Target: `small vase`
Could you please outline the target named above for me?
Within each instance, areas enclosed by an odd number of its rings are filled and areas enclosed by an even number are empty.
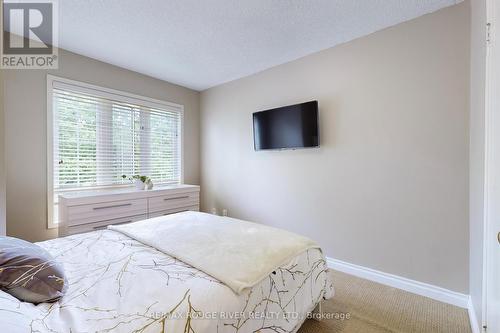
[[[137,179],[135,181],[135,186],[137,190],[144,190],[145,186],[145,185],[141,180]]]
[[[153,182],[149,179],[146,184],[146,189],[149,190],[153,189]]]

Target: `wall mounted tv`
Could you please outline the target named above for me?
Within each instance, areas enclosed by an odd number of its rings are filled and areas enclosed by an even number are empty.
[[[254,150],[293,149],[302,148],[319,147],[318,110],[318,101],[311,101],[304,103],[276,108],[253,113],[254,145]]]

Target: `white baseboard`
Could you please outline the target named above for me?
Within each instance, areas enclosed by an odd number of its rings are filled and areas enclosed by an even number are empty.
[[[469,309],[469,295],[467,295],[425,283],[413,280],[395,275],[356,265],[339,260],[327,257],[327,263],[329,268],[346,273],[382,284],[407,291],[419,295],[431,298],[435,300],[454,305],[465,309]],[[473,320],[471,317],[471,324]]]
[[[468,309],[468,313],[471,326],[472,333],[481,333],[482,331],[482,327],[480,327],[478,323],[478,319],[471,299],[469,296],[467,311]]]

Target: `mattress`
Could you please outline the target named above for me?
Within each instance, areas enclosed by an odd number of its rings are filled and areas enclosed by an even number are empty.
[[[231,332],[296,332],[307,316],[322,299],[330,298],[333,294],[333,285],[329,278],[325,258],[319,249],[310,249],[294,258],[289,263],[278,268],[255,286],[238,294],[216,279],[166,254],[115,231],[101,230],[37,243],[48,251],[64,266],[69,283],[69,287],[64,297],[56,303],[35,305],[22,302],[4,292],[0,292],[0,324],[3,332],[173,332],[220,333]]]

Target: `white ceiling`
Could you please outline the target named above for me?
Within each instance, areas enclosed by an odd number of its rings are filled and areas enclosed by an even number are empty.
[[[456,3],[462,0],[143,0],[59,0],[60,9],[59,46],[67,50],[167,81],[197,90],[201,90],[252,74],[408,20]]]

